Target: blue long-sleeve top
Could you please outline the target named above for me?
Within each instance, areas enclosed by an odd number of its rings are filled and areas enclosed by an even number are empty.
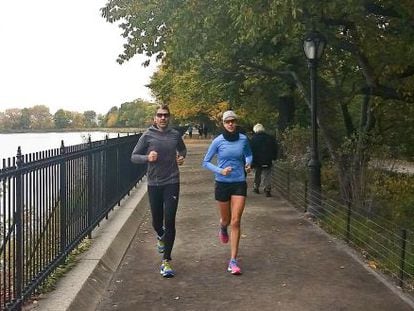
[[[215,138],[212,142],[203,160],[202,166],[207,169],[215,173],[215,180],[219,182],[231,183],[232,182],[242,182],[246,180],[245,169],[245,164],[251,165],[252,161],[252,152],[246,135],[239,133],[239,139],[235,141],[229,141],[224,138],[222,134]],[[226,176],[222,175],[220,172],[225,168],[230,166],[233,170]],[[217,154],[217,165],[213,164],[212,161]]]

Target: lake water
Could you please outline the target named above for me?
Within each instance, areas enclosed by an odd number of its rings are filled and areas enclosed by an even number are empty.
[[[0,134],[0,160],[6,158],[16,156],[18,147],[20,146],[23,154],[58,148],[61,146],[61,141],[63,140],[65,146],[75,145],[87,142],[88,135],[90,135],[92,141],[104,140],[107,134],[110,138],[116,137],[118,133],[111,133],[95,131],[93,132],[67,132],[45,133],[24,133]]]

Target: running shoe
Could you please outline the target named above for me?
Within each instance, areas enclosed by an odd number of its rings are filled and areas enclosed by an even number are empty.
[[[169,261],[164,259],[162,262],[160,269],[160,273],[163,277],[168,278],[174,277],[174,271],[171,266]]]
[[[220,241],[224,244],[228,243],[229,239],[228,233],[227,231],[227,227],[221,227],[219,230],[219,237]]]
[[[157,237],[157,249],[159,253],[163,253],[165,249],[165,241],[164,243],[163,238],[159,237]]]
[[[237,263],[236,259],[231,259],[228,266],[227,271],[234,275],[239,275],[241,274],[241,270]]]

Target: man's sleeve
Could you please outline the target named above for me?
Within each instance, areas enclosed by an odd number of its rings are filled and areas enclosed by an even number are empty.
[[[131,161],[134,163],[138,164],[142,164],[147,163],[148,159],[148,158],[146,154],[147,150],[146,149],[146,137],[144,133],[139,139],[131,155]]]
[[[178,140],[178,143],[177,150],[180,156],[186,157],[187,151],[186,145],[185,144],[181,136],[180,136]]]

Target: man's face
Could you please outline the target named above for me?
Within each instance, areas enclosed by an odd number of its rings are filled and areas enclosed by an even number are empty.
[[[169,110],[162,109],[158,109],[155,116],[154,120],[157,127],[161,129],[166,129],[164,128],[168,127],[170,115],[168,111]]]

